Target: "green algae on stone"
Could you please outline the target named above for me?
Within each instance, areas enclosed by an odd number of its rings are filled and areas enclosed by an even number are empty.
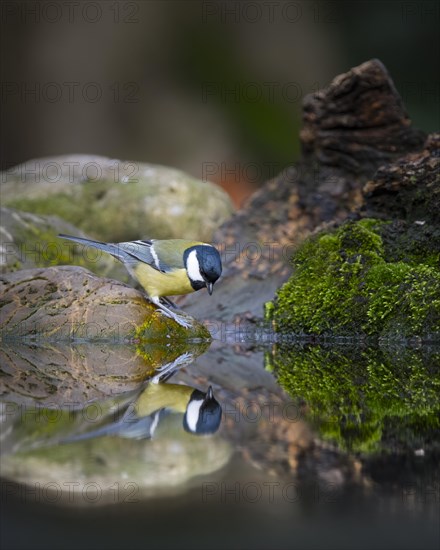
[[[220,187],[207,181],[201,181],[179,170],[152,164],[119,161],[103,157],[87,155],[69,155],[28,161],[8,171],[0,184],[3,203],[8,206],[37,214],[56,214],[99,240],[110,242],[130,241],[140,238],[185,238],[211,241],[214,232],[233,212],[231,200]],[[34,177],[27,177],[31,172]]]
[[[335,443],[345,450],[364,452],[371,452],[383,449],[393,450],[396,441],[400,441],[400,446],[423,445],[429,442],[429,434],[439,426],[440,400],[440,355],[436,353],[424,353],[406,348],[394,349],[343,350],[334,347],[327,349],[320,347],[302,348],[278,344],[271,357],[266,359],[282,387],[295,399],[306,403],[306,416],[317,428],[322,437]],[[425,427],[419,431],[420,441],[414,443],[409,427],[414,425]]]
[[[203,340],[175,339],[169,338],[165,335],[164,339],[151,341],[140,339],[136,345],[136,354],[144,360],[151,370],[152,375],[160,373],[163,368],[167,366],[179,368],[181,366],[191,363],[199,356],[206,352],[211,343],[208,339]]]
[[[412,250],[404,227],[396,228],[396,224],[372,219],[364,219],[356,222],[350,221],[333,231],[320,233],[310,238],[301,245],[293,257],[295,271],[287,283],[279,290],[274,302],[266,306],[266,317],[273,321],[276,332],[287,333],[302,333],[324,335],[364,335],[391,338],[406,338],[411,336],[432,334],[440,331],[440,270],[438,260],[437,237],[432,239],[433,232],[422,226],[410,227],[414,235],[418,231],[418,247]]]
[[[188,329],[183,327],[175,321],[167,317],[159,310],[152,306],[155,310],[152,314],[147,317],[143,323],[136,328],[135,334],[135,338],[142,344],[146,342],[155,342],[157,341],[174,345],[176,341],[193,341],[198,342],[211,340],[211,336],[207,328],[201,323],[182,312],[180,314],[185,316],[186,320],[191,322],[191,326]]]
[[[107,254],[94,252],[58,237],[60,233],[72,234],[84,237],[88,237],[76,227],[56,216],[46,215],[38,215],[10,208],[1,207],[0,212],[1,221],[0,230],[0,271],[3,273],[38,267],[44,267],[73,264],[89,269],[99,275],[118,279],[124,282],[128,282],[130,278],[122,264]]]

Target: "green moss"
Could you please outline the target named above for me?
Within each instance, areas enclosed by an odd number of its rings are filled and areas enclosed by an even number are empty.
[[[96,204],[102,194],[106,192],[111,183],[107,181],[101,181],[99,182],[94,182],[93,185],[70,186],[68,192],[61,192],[45,196],[28,198],[24,197],[12,199],[8,200],[8,206],[27,212],[31,212],[35,214],[44,215],[56,213],[59,217],[79,227],[93,235],[97,232],[96,226],[97,218],[95,214]]]
[[[294,398],[306,403],[307,416],[319,430],[322,437],[337,443],[344,449],[366,452],[372,452],[384,446],[393,447],[389,442],[398,439],[411,446],[411,441],[406,429],[401,431],[399,426],[420,425],[419,436],[438,426],[440,409],[440,354],[424,354],[410,349],[390,350],[373,349],[352,352],[334,348],[329,350],[318,347],[303,349],[281,345],[275,348],[272,357],[267,360],[277,376],[280,383]],[[383,431],[388,431],[388,443],[384,442]]]
[[[182,360],[182,364],[188,364],[193,361],[197,357],[207,351],[210,345],[210,341],[190,342],[182,340],[167,344],[163,341],[145,342],[137,344],[136,349],[137,354],[141,356],[145,361],[152,373],[164,366],[175,362],[177,368],[181,365],[180,360]]]
[[[49,230],[43,231],[33,226],[33,232],[36,237],[30,239],[27,244],[29,250],[38,250],[39,254],[35,256],[35,263],[36,267],[44,267],[56,265],[67,265],[72,262],[72,255],[68,246],[65,245],[66,241],[59,238],[57,233]],[[74,263],[86,268],[90,267],[81,255],[75,253]]]
[[[96,261],[87,260],[86,255],[79,252],[81,249],[72,243],[58,237],[58,230],[55,226],[54,230],[50,226],[42,227],[28,223],[25,228],[21,230],[15,229],[15,239],[18,248],[24,256],[27,262],[32,262],[32,267],[43,267],[74,264],[95,271],[100,267],[103,272],[103,266],[109,263],[107,260],[105,262],[101,260],[98,265]],[[10,271],[15,271],[14,266],[8,266]],[[17,269],[21,268],[21,264],[17,260]]]
[[[116,242],[132,240],[146,234],[158,238],[167,238],[187,236],[209,241],[215,228],[232,213],[230,201],[224,193],[215,187],[209,188],[206,184],[179,172],[162,167],[148,167],[144,174],[142,167],[138,166],[139,175],[133,181],[122,184],[112,177],[100,179],[96,181],[79,181],[73,184],[63,180],[55,187],[48,189],[47,193],[40,192],[28,194],[23,191],[12,193],[3,201],[9,206],[23,211],[41,215],[54,214],[85,232],[93,238],[109,242]],[[180,213],[169,217],[169,203],[179,205]],[[161,184],[171,178],[175,180],[174,185]],[[208,212],[212,215],[203,217],[200,212]],[[146,208],[151,211],[151,215],[146,216]],[[124,203],[124,209],[119,206]]]
[[[424,264],[438,269],[440,265],[440,227],[429,224],[424,222],[420,223],[410,223],[400,220],[395,221],[382,224],[380,228],[380,235],[382,239],[386,256],[387,262],[397,262],[402,261],[413,265]]]
[[[266,314],[273,322],[277,332],[352,335],[368,335],[403,338],[415,335],[422,335],[440,331],[440,273],[437,243],[431,240],[427,228],[419,227],[421,235],[412,249],[404,228],[396,229],[395,225],[370,219],[355,222],[348,222],[334,232],[318,234],[301,245],[293,257],[295,271],[289,281],[278,291],[276,299],[266,307]],[[417,233],[417,226],[410,229]]]
[[[206,341],[210,342],[211,338],[210,334],[206,327],[194,319],[192,319],[192,326],[188,329],[183,327],[173,320],[162,314],[159,310],[155,310],[152,314],[148,316],[143,324],[138,327],[135,332],[135,339],[141,343],[137,351],[143,355],[143,344],[148,343],[149,346],[153,342],[160,342],[163,349],[167,344],[169,347],[178,347],[176,343],[181,342],[187,347],[189,341]],[[190,316],[186,316],[187,319],[191,320]]]
[[[25,228],[15,229],[15,239],[17,248],[20,252],[21,257],[25,263],[25,267],[45,267],[61,265],[74,265],[83,267],[101,276],[106,276],[127,282],[131,279],[122,264],[107,254],[93,251],[89,254],[82,246],[58,237],[58,233],[65,231],[63,227],[58,228],[56,223],[52,229],[49,223],[42,227],[28,222]],[[23,268],[23,264],[17,260],[14,264],[8,266],[8,272]]]

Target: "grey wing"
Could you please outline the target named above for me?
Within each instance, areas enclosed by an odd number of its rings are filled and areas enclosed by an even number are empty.
[[[71,443],[84,440],[97,438],[103,436],[116,436],[131,439],[150,439],[153,435],[159,421],[159,415],[165,409],[161,409],[146,417],[131,419],[126,419],[125,416],[117,422],[106,425],[94,430],[73,435],[60,441],[60,443]]]
[[[167,263],[160,261],[152,246],[154,241],[142,240],[118,243],[105,243],[85,238],[70,236],[71,235],[60,234],[59,237],[102,250],[112,255],[128,265],[135,264],[139,261],[143,262],[160,271],[165,272],[171,271],[171,267]]]
[[[167,264],[159,259],[152,246],[154,241],[142,240],[119,243],[117,246],[130,257],[124,261],[128,263],[139,261],[147,264],[161,272],[167,272],[171,271],[171,267]]]

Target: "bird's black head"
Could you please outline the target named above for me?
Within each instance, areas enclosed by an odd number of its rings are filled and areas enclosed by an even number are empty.
[[[185,250],[184,257],[184,261],[188,276],[191,282],[192,287],[196,290],[207,287],[209,294],[212,294],[213,286],[220,276],[222,271],[222,265],[220,255],[215,247],[208,245],[196,245]]]
[[[222,414],[222,409],[220,405],[213,395],[212,387],[210,385],[206,393],[195,389],[191,395],[183,420],[183,426],[186,431],[198,435],[205,435],[215,433],[220,426]]]

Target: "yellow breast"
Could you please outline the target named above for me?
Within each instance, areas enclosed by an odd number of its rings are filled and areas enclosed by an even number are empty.
[[[148,416],[154,412],[163,408],[170,408],[175,411],[184,413],[188,404],[191,394],[194,390],[194,388],[182,385],[159,383],[161,384],[149,384],[139,397],[136,402],[135,406],[136,414],[140,417]]]
[[[194,292],[189,280],[185,269],[179,269],[166,273],[161,272],[151,267],[147,264],[138,264],[133,270],[135,276],[150,297],[155,297],[179,295]]]

